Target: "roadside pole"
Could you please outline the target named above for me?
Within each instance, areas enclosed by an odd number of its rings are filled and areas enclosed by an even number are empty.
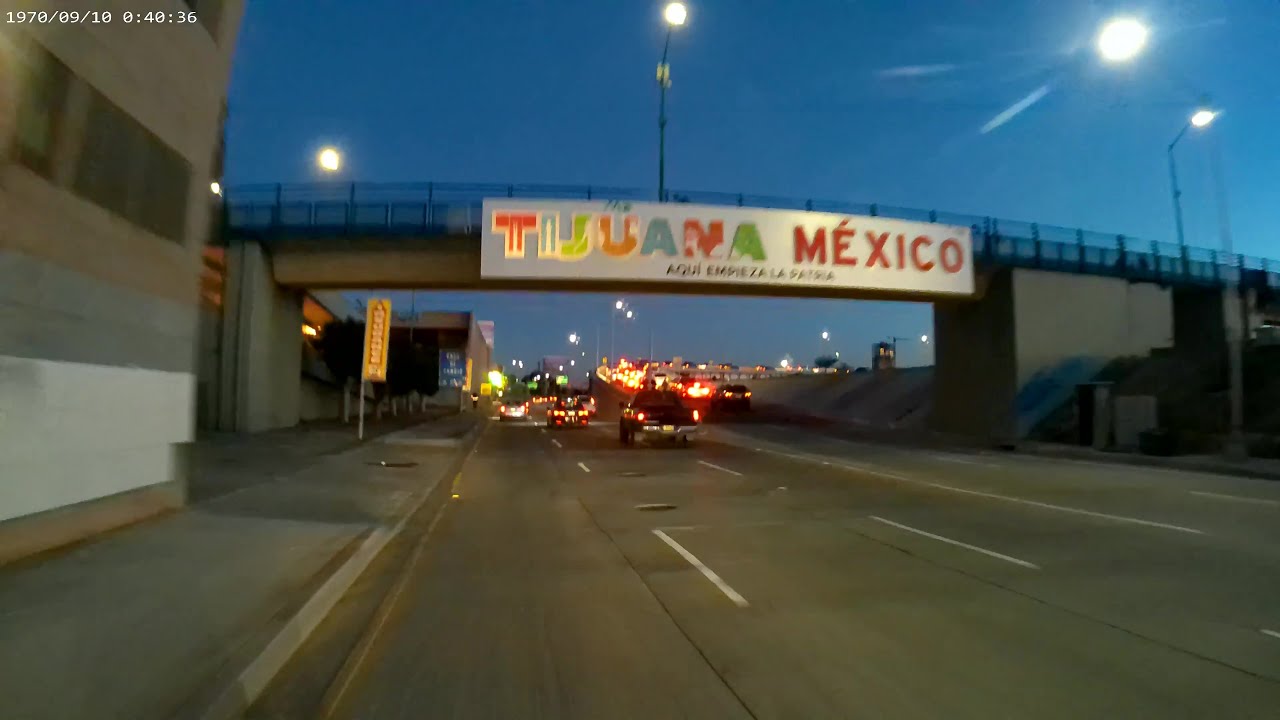
[[[365,400],[365,381],[386,381],[387,362],[391,320],[391,301],[387,299],[370,299],[367,308],[364,346],[359,401],[358,440],[363,440]]]
[[[363,440],[364,430],[364,417],[365,383],[362,377],[360,384],[358,419],[358,440]]]

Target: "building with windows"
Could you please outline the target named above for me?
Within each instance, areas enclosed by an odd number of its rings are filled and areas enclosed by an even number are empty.
[[[886,342],[878,342],[873,345],[871,361],[871,369],[877,371],[882,370],[893,369],[896,365],[896,349],[894,344]]]
[[[120,22],[14,23],[0,25],[0,561],[64,543],[183,503],[186,492],[186,451],[193,437],[197,391],[199,316],[202,303],[221,303],[220,254],[204,252],[211,221],[211,182],[220,176],[220,142],[232,56],[243,0],[161,0],[145,9],[171,11],[190,21],[156,26]],[[34,0],[23,4],[23,11],[62,11],[62,3]],[[95,12],[121,13],[131,7],[119,2],[100,2]]]

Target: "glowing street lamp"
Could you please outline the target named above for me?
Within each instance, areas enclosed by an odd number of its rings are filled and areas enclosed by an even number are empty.
[[[1148,28],[1138,20],[1128,17],[1112,19],[1100,30],[1096,43],[1097,51],[1106,62],[1125,62],[1137,56],[1145,47],[1149,33]]]
[[[670,2],[664,9],[663,15],[666,22],[671,26],[680,26],[684,24],[687,18],[687,8],[683,2]]]
[[[1194,113],[1190,119],[1190,124],[1197,129],[1204,128],[1214,121],[1217,115],[1215,111],[1205,108],[1201,108]]]
[[[667,26],[667,31],[662,58],[657,68],[657,79],[660,89],[660,102],[658,123],[659,127],[659,158],[658,199],[660,203],[666,201],[665,177],[665,129],[667,122],[665,109],[667,91],[671,84],[668,57],[672,30],[686,23],[688,12],[687,8],[683,2],[671,2],[664,8],[663,16]]]
[[[218,196],[222,196],[222,188],[221,184],[217,181],[212,181],[210,184],[210,189],[211,193]]]
[[[926,333],[926,335],[921,335],[920,341],[923,343],[927,344],[929,341],[929,337]]]
[[[570,333],[568,337],[569,344],[578,344],[579,340],[579,336],[575,333]]]
[[[623,300],[620,299],[615,302],[614,307],[617,310],[621,310],[624,308],[625,304]]]
[[[338,151],[332,147],[325,147],[318,152],[317,159],[317,164],[323,171],[331,173],[339,170],[341,166],[341,157]]]

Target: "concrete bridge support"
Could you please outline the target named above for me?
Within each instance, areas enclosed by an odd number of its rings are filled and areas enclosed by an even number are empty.
[[[300,380],[303,352],[301,331],[303,291],[279,286],[274,279],[270,258],[259,242],[232,242],[227,251],[227,280],[224,310],[221,362],[219,371],[218,428],[222,430],[252,432],[296,425],[300,418]]]
[[[978,438],[996,444],[1011,444],[1024,436],[1045,414],[1068,398],[1078,383],[1090,380],[1110,359],[1127,356],[1143,356],[1155,349],[1174,345],[1174,299],[1171,291],[1153,284],[1132,283],[1124,279],[1007,268],[992,272],[984,296],[977,301],[935,304],[936,369],[932,425],[935,430]]]

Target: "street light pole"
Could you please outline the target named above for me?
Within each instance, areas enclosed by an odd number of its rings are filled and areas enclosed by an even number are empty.
[[[658,124],[659,128],[659,158],[658,181],[658,202],[665,202],[665,129],[667,122],[665,110],[666,94],[670,84],[669,66],[667,60],[672,30],[671,26],[668,26],[662,59],[657,69],[657,77],[660,88],[660,99]]]
[[[1191,125],[1187,122],[1169,144],[1167,151],[1176,233],[1178,243],[1180,251],[1185,250],[1185,240],[1183,219],[1181,203],[1181,191],[1178,184],[1174,151],[1175,147]]]
[[[670,86],[670,73],[668,58],[671,37],[674,28],[683,24],[687,17],[687,9],[682,2],[671,2],[664,9],[663,14],[667,27],[662,58],[657,68],[657,79],[660,89],[659,119],[658,117],[659,134],[658,202],[666,202],[665,175],[665,129],[667,121],[665,109],[667,91]]]
[[[1226,328],[1228,342],[1230,423],[1227,447],[1227,454],[1241,458],[1247,454],[1243,434],[1243,367],[1244,335],[1247,330],[1247,315],[1241,283],[1241,277],[1237,274],[1234,284],[1229,279],[1227,285],[1227,296],[1228,302]],[[1210,134],[1210,159],[1219,220],[1219,229],[1222,246],[1229,263],[1233,253],[1233,242],[1229,214],[1229,206],[1222,163],[1220,142],[1215,132]],[[1237,273],[1242,273],[1243,267],[1237,266]]]
[[[1248,330],[1247,304],[1241,284],[1242,263],[1236,263],[1236,277],[1226,279],[1223,317],[1228,346],[1230,415],[1227,454],[1241,456],[1246,454],[1243,433],[1243,365],[1244,335]],[[1131,18],[1120,18],[1105,24],[1098,38],[1098,52],[1107,62],[1125,62],[1139,54],[1146,43],[1148,31],[1141,23]],[[1222,164],[1220,142],[1215,134],[1210,137],[1211,171],[1219,219],[1219,230],[1224,253],[1229,259],[1233,253],[1228,204]],[[1169,162],[1176,223],[1180,247],[1185,249],[1181,214],[1180,191],[1177,186],[1176,171],[1173,156],[1173,148],[1189,127],[1203,129],[1215,121],[1218,113],[1208,107],[1208,97],[1203,97],[1203,106],[1194,113],[1168,147]]]

